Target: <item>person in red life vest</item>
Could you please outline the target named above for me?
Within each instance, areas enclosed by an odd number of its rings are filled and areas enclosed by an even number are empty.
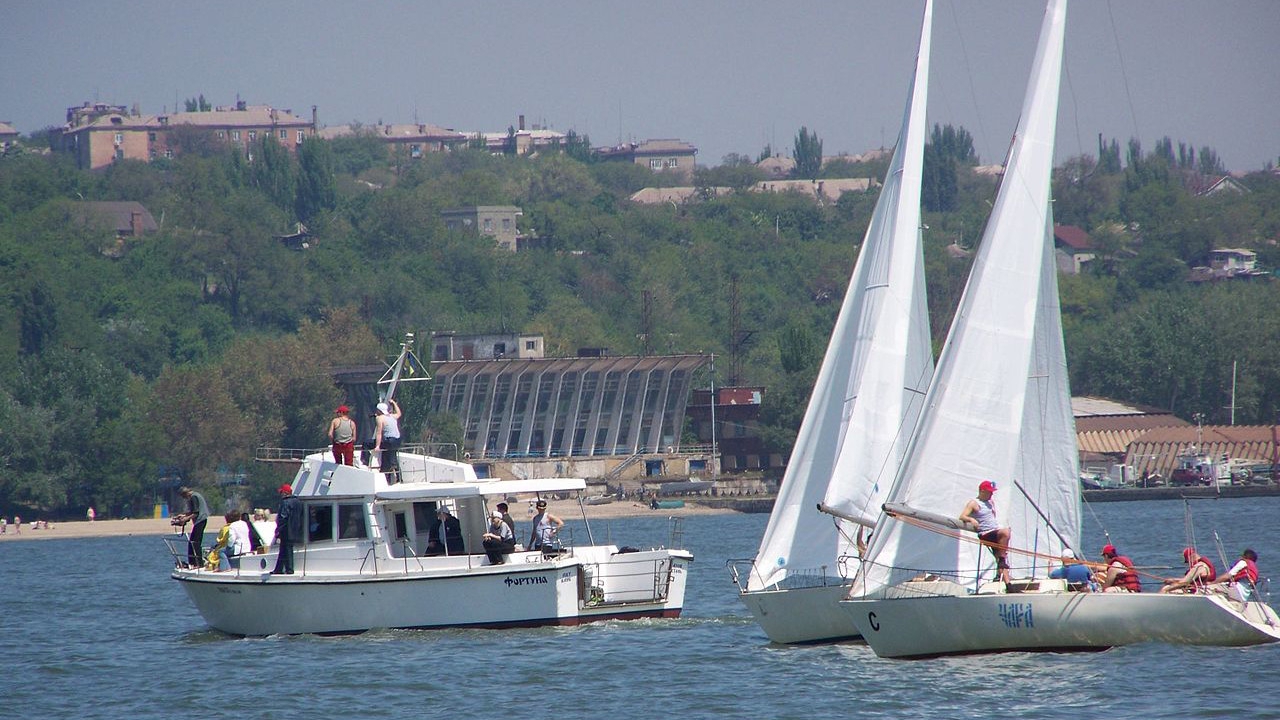
[[[1200,555],[1192,548],[1184,548],[1182,553],[1184,561],[1188,566],[1188,570],[1181,579],[1166,579],[1163,586],[1160,590],[1161,593],[1191,593],[1202,591],[1204,586],[1216,580],[1216,570],[1209,559]]]
[[[1141,581],[1130,558],[1119,554],[1117,548],[1111,544],[1107,544],[1102,549],[1101,554],[1105,562],[1105,569],[1097,573],[1095,577],[1102,592],[1141,592]]]
[[[1245,549],[1242,553],[1241,558],[1209,589],[1226,594],[1234,599],[1243,602],[1247,602],[1255,599],[1256,585],[1259,575],[1257,564],[1257,553],[1251,549]]]

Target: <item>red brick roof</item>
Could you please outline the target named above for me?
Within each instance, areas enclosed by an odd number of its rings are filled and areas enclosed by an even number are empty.
[[[1087,233],[1082,229],[1078,227],[1070,225],[1054,225],[1054,232],[1055,240],[1076,250],[1083,250],[1092,249],[1092,243]]]

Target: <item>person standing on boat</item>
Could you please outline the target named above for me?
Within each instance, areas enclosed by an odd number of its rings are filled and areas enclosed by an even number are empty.
[[[328,435],[331,442],[334,459],[337,464],[350,466],[354,465],[354,447],[357,428],[355,421],[348,417],[349,409],[346,405],[340,405],[335,411],[335,415],[328,429]]]
[[[398,450],[401,444],[401,435],[399,425],[399,421],[402,415],[401,410],[395,400],[389,399],[385,402],[378,403],[376,424],[374,453],[382,452],[379,459],[379,469],[386,474],[389,483],[395,483],[399,481],[398,470]]]
[[[517,532],[515,522],[509,511],[509,505],[505,502],[501,502],[496,505],[497,510],[501,513],[504,524],[510,529],[513,540]]]
[[[513,532],[504,519],[502,512],[495,510],[490,515],[491,521],[487,531],[483,535],[483,546],[491,564],[496,565],[505,563],[503,556],[514,551],[515,545]]]
[[[1223,578],[1215,583],[1212,589],[1219,591],[1241,602],[1247,602],[1254,599],[1255,586],[1260,574],[1256,564],[1258,557],[1255,551],[1246,548],[1242,553],[1241,558],[1225,573]]]
[[[209,508],[203,495],[189,487],[184,486],[180,490],[180,494],[186,502],[186,512],[180,514],[171,519],[171,524],[184,524],[188,522],[194,522],[188,538],[188,567],[193,568],[201,567],[204,562],[204,557],[202,545],[204,532],[209,514]]]
[[[276,564],[272,574],[294,574],[293,552],[295,543],[301,539],[305,516],[301,501],[294,495],[290,484],[284,484],[278,490],[281,500],[277,514],[275,534],[278,546],[278,555]]]
[[[465,554],[463,539],[459,520],[450,513],[445,507],[441,506],[437,511],[437,522],[431,532],[431,537],[427,550],[427,555],[458,555]]]
[[[532,520],[532,529],[529,546],[530,550],[542,549],[545,545],[549,546],[552,539],[564,525],[564,521],[547,511],[547,500],[538,499],[535,506],[537,511]]]
[[[1186,547],[1182,553],[1185,562],[1189,568],[1182,578],[1176,579],[1166,579],[1159,592],[1164,593],[1194,593],[1203,590],[1205,585],[1212,583],[1216,580],[1216,570],[1209,559],[1199,554],[1192,547]]]
[[[961,523],[977,532],[979,538],[991,551],[995,558],[1000,580],[1009,582],[1011,577],[1007,561],[1007,550],[1011,537],[1011,528],[999,526],[992,497],[997,488],[996,483],[985,479],[979,485],[977,498],[968,501],[959,517]]]

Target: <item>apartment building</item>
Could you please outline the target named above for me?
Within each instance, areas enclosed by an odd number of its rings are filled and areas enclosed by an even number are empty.
[[[292,151],[307,138],[315,135],[316,108],[312,106],[312,118],[308,120],[294,115],[291,110],[238,102],[235,106],[218,107],[208,111],[142,115],[136,107],[130,109],[125,106],[86,102],[80,106],[68,108],[66,122],[54,144],[61,150],[74,156],[79,167],[90,169],[101,168],[123,159],[149,161],[162,157],[173,157],[181,152],[180,132],[205,132],[215,141],[236,147],[247,154],[251,154],[253,143],[269,135]]]

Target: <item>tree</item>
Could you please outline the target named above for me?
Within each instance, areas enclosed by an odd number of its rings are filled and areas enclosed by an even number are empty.
[[[207,102],[203,94],[199,94],[198,98],[189,98],[184,100],[184,104],[186,112],[207,112],[212,110],[211,104]]]
[[[298,218],[305,222],[309,222],[322,211],[334,209],[336,202],[336,193],[334,177],[334,160],[329,143],[322,139],[311,137],[305,140],[298,150],[299,171],[296,196],[295,211]]]
[[[252,186],[263,193],[282,209],[291,210],[295,205],[297,180],[292,158],[289,153],[276,139],[274,135],[267,133],[254,146],[257,151],[249,170]]]
[[[565,153],[571,158],[579,162],[586,163],[594,161],[594,156],[591,146],[589,136],[585,134],[579,135],[575,130],[571,129],[566,133],[565,142]]]
[[[795,178],[817,179],[821,170],[823,154],[822,142],[818,137],[816,132],[810,133],[806,127],[802,126],[795,139],[793,151],[793,155],[796,165],[794,171]]]
[[[509,126],[506,137],[503,144],[503,154],[507,156],[516,156],[518,146],[516,132],[514,126]]]
[[[949,124],[942,126],[935,124],[931,133],[930,143],[942,156],[954,160],[957,164],[970,165],[975,165],[978,160],[971,135],[964,127],[956,128]]]

